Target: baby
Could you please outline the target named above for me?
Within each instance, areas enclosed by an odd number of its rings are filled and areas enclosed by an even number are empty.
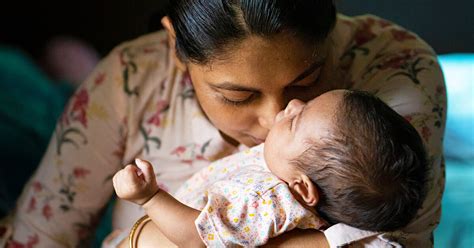
[[[285,109],[278,114],[264,144],[215,162],[192,177],[176,194],[179,201],[158,187],[151,164],[140,159],[136,159],[136,166],[128,165],[114,176],[113,181],[117,195],[121,198],[141,205],[165,236],[179,246],[189,247],[206,246],[258,246],[266,243],[268,239],[295,228],[310,228],[323,229],[333,224],[342,223],[364,230],[382,232],[395,230],[407,225],[420,207],[425,197],[427,173],[427,160],[422,140],[416,131],[406,120],[377,98],[367,93],[347,90],[334,90],[326,93],[307,103],[293,99]]]

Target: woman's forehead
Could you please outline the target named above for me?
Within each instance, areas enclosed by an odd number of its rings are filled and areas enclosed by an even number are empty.
[[[228,48],[221,52],[221,56],[218,56],[210,62],[211,66],[221,64],[225,65],[234,64],[240,64],[252,62],[256,62],[261,64],[266,61],[271,63],[278,62],[291,62],[298,61],[308,64],[317,59],[323,58],[326,56],[327,48],[327,42],[317,43],[319,44],[308,42],[295,36],[284,33],[268,37],[253,35],[228,46]]]
[[[249,38],[241,42],[240,46],[234,46],[231,50],[227,51],[227,55],[222,57],[222,59],[215,59],[208,64],[200,67],[198,71],[205,80],[212,83],[230,82],[236,84],[249,87],[257,85],[266,85],[281,82],[286,84],[290,83],[307,70],[312,69],[316,70],[319,68],[310,68],[314,65],[321,67],[324,62],[326,51],[313,52],[317,48],[324,50],[325,46],[316,46],[310,47],[297,39],[287,40],[284,38],[279,39],[275,38],[271,39],[260,38]]]

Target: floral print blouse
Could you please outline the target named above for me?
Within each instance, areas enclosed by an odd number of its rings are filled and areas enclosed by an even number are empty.
[[[48,148],[37,170],[25,187],[14,212],[0,223],[0,246],[8,241],[9,247],[67,247],[88,246],[91,235],[105,206],[113,196],[112,175],[123,166],[138,157],[148,160],[154,165],[156,176],[162,187],[173,194],[181,184],[197,171],[216,159],[235,153],[237,149],[223,140],[218,131],[204,116],[195,97],[192,84],[186,72],[179,69],[168,45],[166,33],[159,31],[119,45],[104,59],[71,98],[58,122]],[[371,15],[352,17],[339,15],[332,37],[339,88],[348,88],[368,91],[376,95],[413,124],[425,141],[431,163],[430,188],[427,198],[413,222],[404,229],[383,236],[397,243],[412,247],[423,247],[432,246],[432,232],[436,227],[440,218],[442,192],[444,188],[444,168],[442,148],[446,111],[446,94],[443,76],[434,51],[416,35],[390,22]],[[118,200],[114,207],[113,224],[114,228],[128,229],[144,212],[137,206]],[[353,234],[355,229],[341,228],[326,235],[331,245],[350,244],[369,247],[375,243],[374,238]],[[345,237],[345,239],[334,241],[332,237]]]

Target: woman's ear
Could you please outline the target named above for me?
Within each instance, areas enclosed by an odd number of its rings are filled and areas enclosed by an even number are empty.
[[[174,28],[170,19],[168,16],[164,16],[161,20],[161,22],[163,26],[167,32],[168,36],[168,45],[171,50],[172,48],[174,52],[172,53],[175,61],[178,68],[182,70],[186,70],[186,65],[181,61],[177,55],[176,50],[176,34]]]
[[[289,184],[290,188],[301,197],[299,198],[302,199],[306,205],[314,207],[317,203],[319,199],[319,193],[317,188],[309,178],[307,175],[302,174],[299,179],[295,180]]]

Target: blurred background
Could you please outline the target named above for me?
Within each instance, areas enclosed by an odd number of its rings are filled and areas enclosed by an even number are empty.
[[[4,4],[0,10],[0,90],[0,153],[4,161],[0,167],[0,216],[4,215],[13,205],[22,185],[36,167],[49,140],[57,118],[69,96],[100,59],[119,43],[156,30],[160,29],[160,19],[164,14],[165,0],[138,0],[134,1],[118,0],[47,1],[17,1]],[[435,247],[474,247],[474,57],[474,19],[471,14],[474,9],[474,0],[453,0],[449,1],[435,0],[337,0],[339,12],[349,15],[371,13],[388,19],[415,32],[433,46],[437,52],[446,77],[449,105],[445,144],[447,167],[447,183],[443,201],[443,213],[441,223],[435,234]],[[110,206],[98,231],[95,246],[99,245],[101,240],[110,229]],[[66,59],[68,66],[64,66]]]

